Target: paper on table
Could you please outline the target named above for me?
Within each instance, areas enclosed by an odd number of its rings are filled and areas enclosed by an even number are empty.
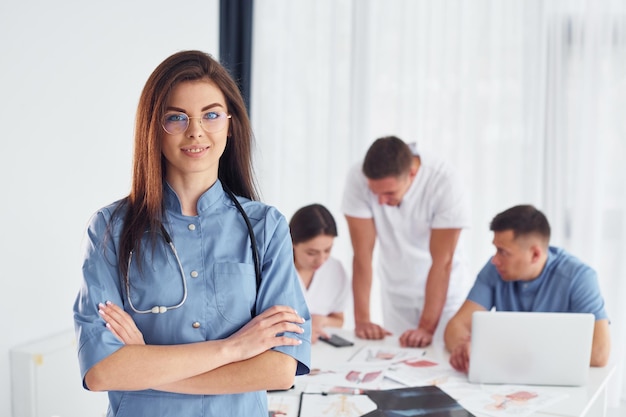
[[[348,361],[353,362],[388,364],[403,360],[414,359],[420,358],[425,355],[425,350],[417,348],[399,348],[379,346],[364,346]]]
[[[410,386],[442,385],[452,378],[456,378],[460,377],[459,372],[455,371],[448,363],[441,364],[432,360],[423,358],[417,359],[407,359],[390,365],[385,373],[386,377],[405,385]]]
[[[283,395],[273,394],[268,396],[268,411],[269,417],[297,417],[300,404],[300,400],[299,396],[293,395]]]
[[[332,369],[318,369],[314,370],[309,374],[304,376],[298,377],[302,383],[311,384],[339,386],[362,389],[380,389],[384,375],[386,365],[357,363],[348,363],[334,366]]]
[[[355,417],[362,416],[376,409],[376,405],[368,396],[363,395],[330,394],[324,395],[302,393],[299,417]]]
[[[541,409],[567,398],[567,393],[544,389],[538,386],[517,386],[507,385],[489,386],[483,385],[481,391],[459,401],[464,407],[473,412],[498,417],[512,416],[519,417],[525,417],[530,415]]]

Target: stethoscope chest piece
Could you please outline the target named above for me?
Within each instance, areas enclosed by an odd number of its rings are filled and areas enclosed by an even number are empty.
[[[129,273],[131,269],[131,264],[133,256],[132,250],[128,260],[128,266],[127,270],[126,283],[127,296],[130,308],[136,313],[141,314],[162,314],[166,312],[180,307],[185,303],[187,296],[187,284],[184,270],[176,249],[170,236],[163,225],[161,225],[161,234],[167,243],[173,254],[177,264],[182,282],[183,292],[182,298],[178,304],[170,306],[155,306],[150,309],[144,310],[140,310],[135,307],[131,299],[130,278]],[[233,193],[223,184],[224,190],[229,196],[242,216],[246,224],[252,247],[253,260],[255,269],[257,292],[260,286],[261,277],[259,256],[255,238],[251,223],[245,211]]]

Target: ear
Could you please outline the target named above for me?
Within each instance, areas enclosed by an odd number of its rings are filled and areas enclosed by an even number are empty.
[[[543,251],[542,247],[538,244],[533,244],[530,249],[531,251],[531,259],[533,263],[535,263],[542,259]]]
[[[409,175],[410,179],[413,180],[417,174],[418,171],[421,165],[421,160],[419,156],[414,155],[413,159],[413,163],[412,163],[410,168]]]

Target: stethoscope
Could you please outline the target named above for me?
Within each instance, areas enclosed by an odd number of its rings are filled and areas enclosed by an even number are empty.
[[[155,314],[164,313],[170,310],[176,309],[180,307],[185,303],[188,293],[185,273],[176,249],[170,235],[161,223],[160,231],[166,242],[171,249],[177,263],[182,281],[183,293],[181,301],[177,304],[170,306],[155,306],[150,309],[144,310],[140,310],[135,307],[132,302],[130,292],[130,281],[129,277],[132,259],[133,255],[133,251],[130,252],[128,263],[128,267],[126,275],[126,289],[128,302],[130,307],[135,313],[142,314],[154,313]],[[248,216],[236,197],[229,188],[222,184],[223,189],[229,196],[243,217],[246,224],[251,242],[252,251],[256,280],[256,288],[258,292],[261,283],[260,260],[256,243],[254,232]]]

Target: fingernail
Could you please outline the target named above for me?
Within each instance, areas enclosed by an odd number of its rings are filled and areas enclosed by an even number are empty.
[[[106,305],[110,305],[113,303],[110,301],[106,301]]]
[[[105,307],[104,306],[104,304],[102,303],[98,303],[98,306],[101,308]]]
[[[104,315],[105,314],[103,310],[101,309],[98,310],[99,314]]]

